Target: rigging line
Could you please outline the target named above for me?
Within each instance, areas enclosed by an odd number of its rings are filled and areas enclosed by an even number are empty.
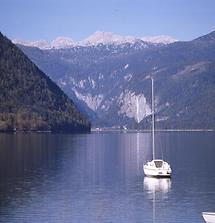
[[[163,148],[161,144],[161,151],[162,161],[164,159]]]
[[[153,155],[153,159],[155,159],[155,119],[156,121],[155,116],[155,98],[154,94],[155,96],[154,91],[154,81],[153,77],[151,77],[152,87],[152,94],[151,92],[152,96],[152,141]],[[159,147],[160,149],[161,147],[161,157],[163,160],[163,149],[161,143],[158,144],[160,144]],[[157,133],[159,132],[157,131],[156,130],[156,135],[158,135]],[[158,141],[160,142],[160,140]],[[158,140],[158,137],[157,138]]]
[[[155,159],[155,139],[154,141],[155,137],[155,132],[154,134],[155,126],[155,119],[154,115],[155,117],[154,104],[154,82],[153,77],[151,77],[152,89],[152,94],[151,92],[152,96],[152,145],[153,155],[153,159]]]

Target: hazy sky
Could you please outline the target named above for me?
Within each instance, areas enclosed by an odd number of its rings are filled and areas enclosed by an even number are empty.
[[[96,31],[107,31],[122,35],[130,35],[140,37],[144,36],[165,35],[169,35],[181,40],[189,40],[207,33],[215,29],[215,0],[0,0],[0,31],[12,39],[16,38],[28,40],[45,39],[50,41],[59,36],[67,36],[72,38],[77,41],[85,38]]]

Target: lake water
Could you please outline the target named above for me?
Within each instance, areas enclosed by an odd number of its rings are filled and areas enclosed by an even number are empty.
[[[156,133],[156,154],[171,163],[173,174],[171,179],[162,179],[144,178],[142,166],[151,156],[151,133],[143,133],[99,132],[99,133],[77,135],[61,134],[0,134],[0,222],[15,223],[124,223],[156,223],[197,223],[204,222],[201,215],[201,211],[215,211],[215,132],[164,132]]]

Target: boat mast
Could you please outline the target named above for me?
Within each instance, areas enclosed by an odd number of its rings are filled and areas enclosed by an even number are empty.
[[[154,81],[152,77],[151,76],[152,90],[152,151],[153,159],[155,159],[155,140],[154,142],[155,136],[155,119],[154,104]]]

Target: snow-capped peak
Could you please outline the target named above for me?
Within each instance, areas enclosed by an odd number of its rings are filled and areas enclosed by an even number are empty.
[[[25,46],[36,47],[42,49],[57,49],[73,47],[77,45],[77,43],[70,38],[66,37],[58,37],[50,43],[48,41],[44,40],[38,40],[34,41],[14,39],[12,42],[15,44],[20,44]]]
[[[14,39],[12,42],[15,44],[18,44],[31,47],[37,47],[41,49],[49,49],[50,47],[50,43],[49,45],[48,41],[44,40],[37,40],[33,41],[25,40]]]
[[[132,43],[136,41],[137,39],[137,38],[130,36],[124,36],[126,37],[110,32],[97,31],[92,35],[85,39],[85,40],[79,42],[83,45],[90,45],[107,44],[122,44],[127,42]]]
[[[177,41],[179,41],[174,38],[170,36],[162,35],[158,35],[160,36],[153,36],[149,37],[151,36],[141,38],[142,40],[148,42],[156,44],[161,44],[159,43],[164,44],[169,44]]]
[[[77,45],[77,43],[72,39],[68,37],[57,37],[56,39],[52,41],[51,46],[51,48],[59,49],[62,48],[67,48],[72,47]]]
[[[77,46],[89,46],[93,45],[95,46],[99,44],[113,44],[118,45],[122,44],[129,43],[133,44],[139,41],[142,41],[154,44],[169,44],[177,41],[177,40],[169,36],[161,35],[159,36],[147,37],[138,38],[133,36],[123,36],[109,32],[97,31],[92,35],[82,41],[76,42],[72,39],[68,37],[58,37],[50,43],[46,40],[26,41],[15,39],[14,38],[13,43],[33,47],[37,47],[41,49],[56,49],[71,48]]]

